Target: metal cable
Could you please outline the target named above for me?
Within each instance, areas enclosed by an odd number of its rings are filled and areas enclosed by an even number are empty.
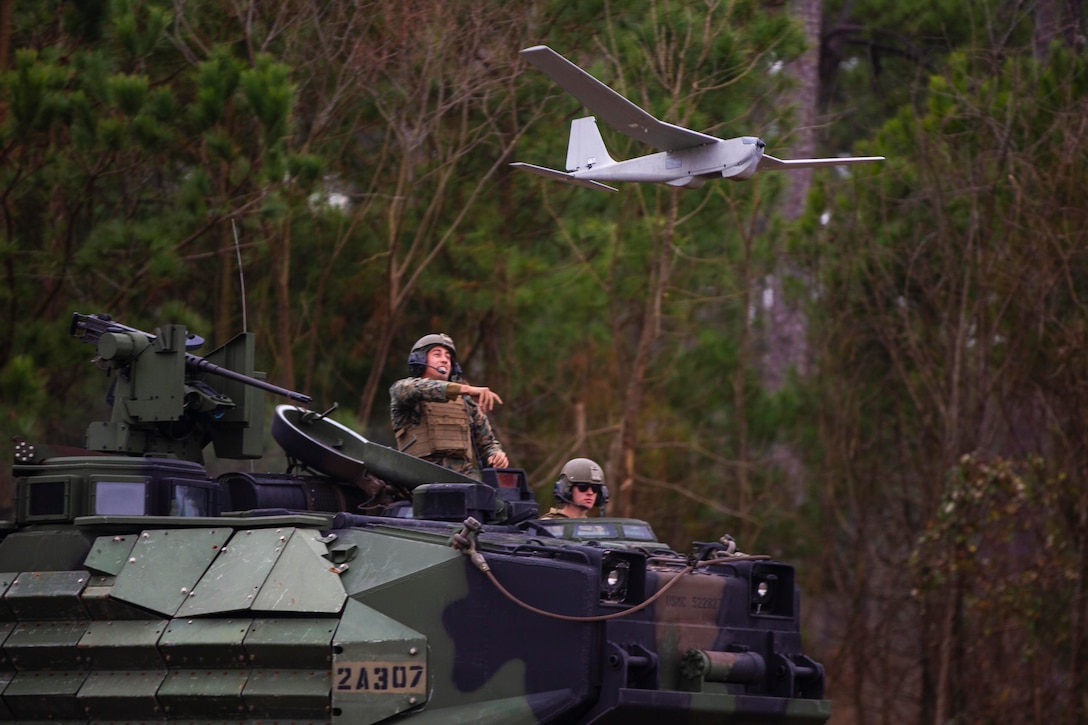
[[[677,582],[685,575],[691,574],[695,568],[695,564],[690,564],[649,599],[629,610],[607,614],[599,614],[587,617],[583,617],[547,612],[520,600],[508,591],[492,573],[491,566],[484,559],[483,555],[475,549],[475,542],[470,539],[469,550],[465,551],[474,566],[481,570],[484,574],[507,599],[530,612],[566,622],[605,622],[609,619],[617,619],[643,610],[655,602]]]

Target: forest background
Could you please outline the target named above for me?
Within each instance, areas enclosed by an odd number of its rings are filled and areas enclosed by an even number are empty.
[[[2,450],[14,436],[78,446],[89,421],[105,418],[105,380],[90,364],[90,350],[67,334],[71,312],[105,312],[136,328],[181,322],[216,347],[244,328],[257,333],[258,365],[275,384],[313,394],[315,405],[374,440],[391,443],[386,396],[416,338],[433,330],[453,334],[469,381],[493,387],[507,403],[492,417],[515,466],[524,467],[543,502],[563,461],[582,454],[604,462],[615,514],[645,517],[673,546],[732,533],[745,551],[771,554],[798,565],[808,654],[826,665],[835,723],[1084,722],[1088,715],[1088,497],[1084,484],[1088,456],[1088,222],[1088,78],[1082,0],[680,0],[460,2],[456,0],[108,0],[20,3],[0,1],[0,385]],[[630,185],[613,194],[549,183],[509,168],[515,159],[559,168],[571,120],[587,113],[516,52],[547,43],[663,120],[725,137],[758,134],[783,159],[853,152],[888,156],[880,165],[713,182],[698,190]],[[651,152],[604,128],[614,158]]]

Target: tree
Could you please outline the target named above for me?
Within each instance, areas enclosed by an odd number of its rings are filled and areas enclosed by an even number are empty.
[[[1088,146],[1083,127],[1085,67],[1080,56],[1060,51],[1044,66],[1031,61],[1029,37],[1015,21],[1001,37],[1020,38],[1019,54],[1011,46],[952,55],[945,75],[932,77],[924,103],[902,109],[877,140],[890,159],[880,174],[868,174],[831,199],[831,221],[819,237],[813,257],[825,322],[821,326],[819,395],[824,396],[823,475],[827,483],[828,540],[842,540],[842,557],[827,574],[841,594],[844,650],[832,666],[854,681],[855,708],[920,722],[943,722],[951,718],[984,719],[998,707],[991,697],[1010,686],[995,669],[985,683],[960,677],[973,658],[971,639],[987,619],[969,606],[972,584],[939,591],[891,574],[906,565],[918,532],[938,519],[963,456],[1041,457],[1046,477],[1080,476],[1086,468],[1081,423],[1068,406],[1080,406],[1084,365],[1065,356],[1085,348],[1080,326],[1067,321],[1082,318],[1082,262],[1076,252],[1085,242],[1073,200]],[[1068,659],[1034,662],[1071,686],[1057,697],[1037,696],[1038,720],[1076,722],[1083,716],[1085,598],[1079,584],[1069,602]],[[1065,535],[1073,572],[1084,572],[1084,495],[1075,489],[1063,492],[1063,510],[1071,512]],[[918,639],[886,637],[892,645],[880,668],[874,667],[871,643],[892,622],[922,634]],[[906,698],[886,698],[881,672],[904,683]],[[1044,616],[1037,631],[1044,640],[1062,623]],[[1031,184],[1046,186],[1047,194],[1025,193]],[[1060,149],[1041,140],[1061,137]]]
[[[703,525],[720,531],[723,519],[734,520],[736,481],[751,468],[745,457],[743,405],[736,414],[692,412],[692,375],[698,376],[700,402],[709,408],[718,403],[721,367],[708,361],[725,356],[734,364],[735,330],[749,319],[733,285],[748,285],[750,277],[738,281],[732,267],[747,245],[760,244],[758,228],[767,222],[756,186],[722,184],[696,192],[633,186],[610,198],[539,185],[550,226],[556,226],[554,247],[562,257],[555,268],[531,284],[531,318],[564,331],[550,336],[544,348],[558,362],[556,376],[565,383],[547,388],[561,409],[587,410],[588,425],[575,427],[551,449],[607,458],[606,474],[613,487],[613,509],[626,516],[653,508],[669,530],[683,529],[681,512],[664,513],[657,501],[679,493],[685,508],[693,500],[712,504],[716,521]],[[771,121],[763,103],[773,62],[797,52],[800,41],[785,13],[760,13],[755,7],[717,6],[706,14],[684,6],[649,3],[619,19],[609,17],[604,32],[587,47],[567,52],[570,58],[659,117],[678,124],[715,132],[726,122],[747,128]],[[558,305],[577,299],[581,309],[595,311],[592,317],[564,324],[573,311],[568,304],[556,310],[543,301],[558,295],[542,290],[560,290]],[[751,370],[742,370],[724,405],[731,406],[734,389],[750,396]],[[618,158],[640,153],[644,150],[616,142],[604,128]],[[567,414],[540,414],[538,406],[533,419],[569,421]],[[541,347],[544,333],[523,332],[530,345]]]

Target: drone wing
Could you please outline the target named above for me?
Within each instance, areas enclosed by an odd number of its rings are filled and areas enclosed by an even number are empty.
[[[866,163],[885,160],[884,156],[862,157],[850,157],[782,160],[769,155],[763,154],[758,167],[758,171],[777,170],[787,170],[828,166],[835,166],[862,163]]]
[[[582,187],[600,189],[614,192],[619,191],[615,188],[593,180],[576,178],[573,174],[522,162],[515,162],[510,165],[516,167],[543,177]]]
[[[548,47],[540,45],[521,50],[520,54],[588,108],[598,117],[624,135],[664,151],[674,151],[718,142],[722,139],[660,121]]]

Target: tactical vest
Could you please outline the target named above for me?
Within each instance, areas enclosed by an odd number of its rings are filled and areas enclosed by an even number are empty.
[[[472,453],[471,432],[468,415],[463,402],[460,398],[450,402],[424,402],[420,404],[420,422],[416,425],[409,425],[396,432],[398,448],[417,457],[426,458],[436,454],[445,457],[463,458],[470,461],[474,459]]]

